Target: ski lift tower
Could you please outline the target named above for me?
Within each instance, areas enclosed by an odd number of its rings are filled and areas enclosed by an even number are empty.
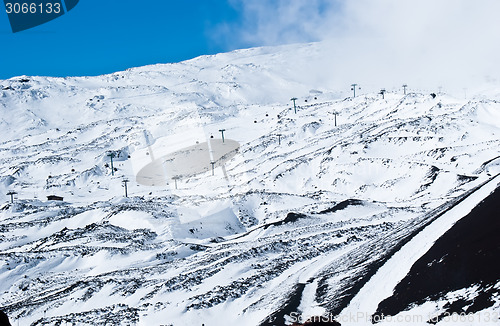
[[[219,132],[221,132],[222,136],[222,138],[223,144],[225,142],[224,133],[226,130],[224,129],[220,129]]]
[[[356,87],[359,91],[361,88],[357,85],[359,84],[354,83],[351,85],[351,89],[353,92],[353,97],[356,97]]]
[[[209,163],[211,164],[212,172],[212,176],[214,176],[214,169],[216,162],[212,161]]]
[[[11,198],[11,202],[12,204],[14,200],[13,196],[17,194],[18,193],[14,191],[10,191],[6,194],[9,195]]]
[[[293,101],[294,106],[294,110],[295,114],[297,113],[296,106],[296,100],[297,100],[299,99],[294,97],[289,100]]]
[[[128,197],[127,184],[129,181],[128,179],[123,179],[125,180],[122,180],[123,185],[124,183],[125,193],[125,197]]]
[[[336,128],[337,125],[337,115],[340,113],[336,111],[331,112],[334,114],[334,124]]]
[[[108,157],[110,157],[110,162],[111,166],[112,176],[114,176],[113,158],[115,157],[115,154],[111,152],[112,153],[107,154]]]

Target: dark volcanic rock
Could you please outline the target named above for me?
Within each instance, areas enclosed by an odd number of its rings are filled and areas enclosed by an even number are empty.
[[[0,326],[11,326],[10,322],[9,321],[8,317],[4,312],[0,310]]]
[[[458,299],[446,305],[441,317],[455,313],[474,313],[490,307],[494,304],[493,298],[500,294],[500,290],[494,288],[500,279],[500,264],[497,259],[500,255],[500,221],[499,217],[500,207],[500,188],[498,188],[467,215],[458,222],[439,239],[430,250],[413,265],[409,273],[396,287],[393,295],[380,303],[375,315],[395,315],[414,305],[419,305],[430,300],[437,300],[443,298],[443,294],[462,289],[470,288],[474,285],[478,287],[474,296]],[[434,322],[440,321],[438,316]]]
[[[364,201],[356,199],[348,199],[339,203],[332,207],[322,211],[317,214],[320,214],[333,213],[337,211],[342,210],[348,207],[349,206],[355,206],[364,205]]]

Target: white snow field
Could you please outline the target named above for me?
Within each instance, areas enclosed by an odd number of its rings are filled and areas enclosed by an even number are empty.
[[[500,170],[500,96],[490,95],[461,100],[438,92],[435,98],[428,92],[410,90],[406,96],[398,88],[384,94],[362,94],[352,98],[341,90],[329,89],[325,76],[319,78],[308,67],[322,47],[320,43],[251,49],[192,59],[181,63],[147,66],[103,76],[57,78],[24,76],[0,81],[0,190],[5,196],[0,211],[0,308],[8,314],[13,325],[284,325],[313,316],[361,311],[372,314],[421,255],[448,229],[497,187]],[[443,304],[430,302],[409,308],[408,313],[436,314]],[[500,278],[490,307],[479,313],[494,315],[500,308]],[[461,295],[443,293],[442,300],[450,302]],[[49,194],[64,197],[64,201],[47,201]],[[483,324],[499,324],[498,316],[489,320]],[[296,114],[290,98],[298,97]],[[7,192],[16,191],[12,204]],[[428,325],[425,319],[414,324]]]

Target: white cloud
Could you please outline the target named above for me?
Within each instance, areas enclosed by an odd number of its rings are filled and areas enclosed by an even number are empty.
[[[334,1],[320,0],[229,0],[237,10],[241,11],[242,17],[241,21],[237,24],[229,26],[225,26],[227,34],[224,36],[231,45],[242,46],[240,45],[248,46],[271,45],[314,41],[322,38],[322,25],[330,19]]]
[[[500,20],[498,16],[500,9],[500,1],[495,0],[276,0],[232,0],[235,7],[240,10],[243,18],[238,24],[227,26],[222,35],[230,48],[234,48],[316,41],[323,41],[329,45],[321,64],[328,62],[329,72],[344,83],[354,81],[377,87],[395,87],[404,82],[427,88],[442,86],[446,89],[455,90],[476,85],[486,80],[500,80]]]

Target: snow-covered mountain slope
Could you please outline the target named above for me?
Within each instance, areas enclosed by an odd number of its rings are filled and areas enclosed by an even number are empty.
[[[13,204],[7,195],[0,212],[0,307],[22,325],[58,325],[64,322],[77,325],[280,325],[293,323],[297,317],[338,314],[357,305],[371,308],[363,316],[374,314],[379,303],[391,295],[392,288],[385,289],[387,297],[355,296],[373,285],[373,280],[398,252],[404,253],[418,234],[425,234],[453,208],[464,216],[469,212],[462,206],[472,195],[484,198],[497,186],[500,169],[500,104],[494,97],[463,100],[442,94],[410,93],[363,94],[355,98],[339,97],[340,91],[328,89],[324,79],[306,68],[318,50],[315,44],[244,50],[172,64],[142,67],[105,76],[70,78],[22,77],[1,81],[0,192],[17,191]],[[394,288],[415,262],[453,223],[445,225],[399,267],[402,275],[388,283]],[[481,312],[493,314],[499,307],[498,282],[489,289],[491,305],[482,306]],[[435,314],[446,311],[424,305],[418,310]],[[63,196],[64,202],[45,200],[48,195]],[[426,304],[447,298],[445,293],[438,299],[430,298]],[[298,97],[296,112],[290,97]],[[129,198],[123,198],[126,184]]]

